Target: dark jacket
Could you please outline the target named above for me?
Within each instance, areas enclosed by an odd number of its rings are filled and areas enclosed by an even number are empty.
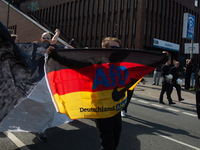
[[[167,66],[166,64],[162,66],[161,71],[162,74],[165,79],[166,77],[165,76],[170,74],[170,66]]]
[[[176,81],[179,77],[179,75],[180,69],[175,67],[175,66],[170,69],[170,73],[173,75],[172,82],[175,83],[176,83]]]
[[[171,84],[171,79],[169,79],[165,76],[170,74],[170,66],[167,66],[166,64],[162,66],[161,73],[163,77],[163,79],[162,84],[167,83]]]
[[[162,68],[162,65],[158,66],[155,70],[155,71],[160,72],[161,72]]]
[[[193,68],[192,63],[190,63],[185,66],[186,70],[185,74],[187,75],[191,75],[192,71]]]

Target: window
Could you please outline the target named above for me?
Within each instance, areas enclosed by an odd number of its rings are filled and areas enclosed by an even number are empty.
[[[54,14],[55,6],[53,6],[52,12],[52,16],[51,23],[54,24]]]
[[[121,10],[124,10],[124,0],[121,0]]]
[[[115,11],[119,10],[118,9],[118,0],[115,0]]]
[[[100,15],[101,11],[101,3],[103,2],[99,1],[98,4],[98,12]]]
[[[106,12],[106,8],[107,4],[105,3],[108,1],[104,0],[104,6],[103,10],[105,14]]]
[[[58,10],[58,5],[56,5],[55,14],[55,25],[57,28],[57,16],[58,12],[57,14]]]
[[[48,17],[48,8],[46,8],[46,14],[45,19],[45,23],[48,24],[48,19],[47,21]]]
[[[61,30],[64,30],[63,28],[64,26],[65,13],[65,3],[63,4],[63,8],[62,21],[62,25]],[[61,31],[61,32],[62,32],[63,31]]]
[[[51,16],[50,18],[51,12],[51,6],[49,9],[49,12],[48,23],[50,27],[50,20]]]

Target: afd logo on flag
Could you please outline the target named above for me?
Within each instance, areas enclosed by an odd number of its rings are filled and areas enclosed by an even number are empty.
[[[112,93],[112,97],[114,101],[118,101],[125,96],[125,92],[134,84],[134,80],[131,79],[131,82],[126,85],[125,84],[125,82],[128,78],[129,74],[128,69],[124,66],[119,66],[111,65],[109,69],[109,78],[111,78],[111,82],[110,84],[109,80],[104,72],[102,68],[98,68],[96,69],[96,73],[93,84],[92,89],[96,89],[99,85],[103,85],[108,88],[111,87],[115,88],[114,89]],[[118,86],[121,86],[121,85],[125,85],[125,86],[126,87],[119,91],[117,90]],[[116,86],[116,77],[117,77],[119,85]],[[124,75],[124,79],[122,79],[123,77]],[[123,72],[123,76],[122,74]]]
[[[124,108],[127,102],[127,97],[125,100],[120,103],[116,105],[116,111],[118,111],[123,108]]]
[[[119,91],[116,89],[121,85],[125,85],[125,82],[128,78],[129,74],[128,69],[124,66],[119,66],[111,65],[109,69],[109,78],[111,78],[111,82],[109,82],[109,80],[106,75],[102,68],[98,68],[96,69],[96,73],[93,84],[92,89],[96,89],[99,85],[104,85],[106,87],[112,87],[114,88],[112,93],[112,97],[113,101],[118,101],[122,98],[125,97],[125,92],[133,85],[134,81],[132,81],[132,78],[130,83],[127,84],[129,85]],[[127,96],[124,100],[116,105],[116,109],[114,110],[118,111],[120,110],[126,105],[127,101]],[[119,85],[117,87],[116,84],[116,77],[117,77]],[[124,76],[124,79],[121,78]],[[122,74],[123,72],[123,76]],[[102,110],[101,108],[100,110]],[[98,110],[99,112],[99,109]]]
[[[116,85],[115,77],[117,76],[118,77],[118,81],[119,85],[125,85],[125,81],[127,80],[129,74],[128,69],[124,66],[118,66],[116,67],[115,65],[111,65],[109,69],[110,69],[109,76],[111,78],[111,82],[110,84],[109,80],[104,72],[102,68],[98,68],[96,69],[96,73],[93,84],[92,89],[96,89],[99,85],[103,85],[108,88],[111,87],[115,87]],[[124,81],[122,78],[122,72],[124,72]],[[115,72],[114,74],[114,70],[118,73],[116,74]]]

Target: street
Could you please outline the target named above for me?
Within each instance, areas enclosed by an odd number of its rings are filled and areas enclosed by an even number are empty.
[[[118,145],[116,150],[200,150],[200,100],[199,96],[200,88],[200,51],[199,47],[200,39],[200,0],[76,0],[0,0],[0,82],[0,150],[99,150],[102,142],[111,147]],[[122,117],[114,115],[122,110],[127,103],[127,96],[130,101],[127,111],[130,116]],[[94,118],[105,118],[114,117],[109,119],[101,120],[97,129]],[[139,84],[135,88],[132,97],[127,93],[135,83]],[[153,81],[153,75],[162,76],[159,83]],[[161,91],[167,90],[161,100],[160,95]],[[165,81],[162,88],[162,80],[164,76]],[[76,119],[78,118],[93,118],[91,119]],[[121,122],[122,118],[122,129],[120,129]],[[198,117],[196,110],[196,105],[198,110]],[[144,78],[146,83],[142,83]],[[196,101],[196,92],[198,97]],[[125,115],[123,111],[121,116]],[[100,141],[99,134],[102,140]]]
[[[152,85],[152,78],[144,78],[148,81],[145,85],[139,84],[136,88],[128,108],[128,112],[132,116],[127,118],[122,118],[123,124],[119,146],[118,146],[117,150],[187,150],[200,149],[200,142],[199,144],[200,136],[200,120],[197,118],[195,102],[195,92],[187,91],[182,90],[182,97],[186,99],[182,102],[178,102],[176,90],[173,91],[172,98],[176,104],[174,105],[169,105],[165,94],[164,97],[164,101],[166,105],[158,104],[158,97],[160,93],[161,86]],[[61,150],[65,149],[72,150],[99,150],[100,144],[94,121],[91,119],[79,119],[81,120],[76,120],[70,123],[46,130],[46,134],[48,138],[48,143],[43,143],[39,142],[34,133],[12,133],[8,132],[0,133],[0,140],[1,150],[12,150],[16,149],[29,150]]]

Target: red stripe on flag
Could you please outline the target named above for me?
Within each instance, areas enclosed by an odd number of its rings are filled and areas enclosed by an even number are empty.
[[[125,62],[121,62],[119,63],[112,63],[98,64],[78,69],[64,69],[57,71],[53,71],[48,73],[48,77],[50,82],[51,90],[52,88],[53,95],[57,93],[60,95],[62,95],[73,92],[82,91],[95,92],[97,91],[110,90],[117,86],[120,88],[125,86],[125,84],[129,83],[131,78],[138,80],[149,72],[153,71],[156,68],[154,67],[147,66],[140,64]],[[117,72],[116,67],[120,67],[118,66],[122,66],[128,69],[128,77],[124,85],[119,85],[119,72]],[[97,69],[106,76],[106,80],[108,81],[110,86],[106,87],[105,84],[102,84],[98,85],[96,89],[92,89],[95,77],[95,75],[98,81],[102,81],[101,76],[96,76],[96,73]],[[121,72],[120,70],[121,80],[125,80],[125,75],[123,69]],[[109,75],[113,75],[114,74],[117,76],[112,77]],[[115,83],[113,84],[113,78]],[[112,74],[109,73],[112,72]]]

